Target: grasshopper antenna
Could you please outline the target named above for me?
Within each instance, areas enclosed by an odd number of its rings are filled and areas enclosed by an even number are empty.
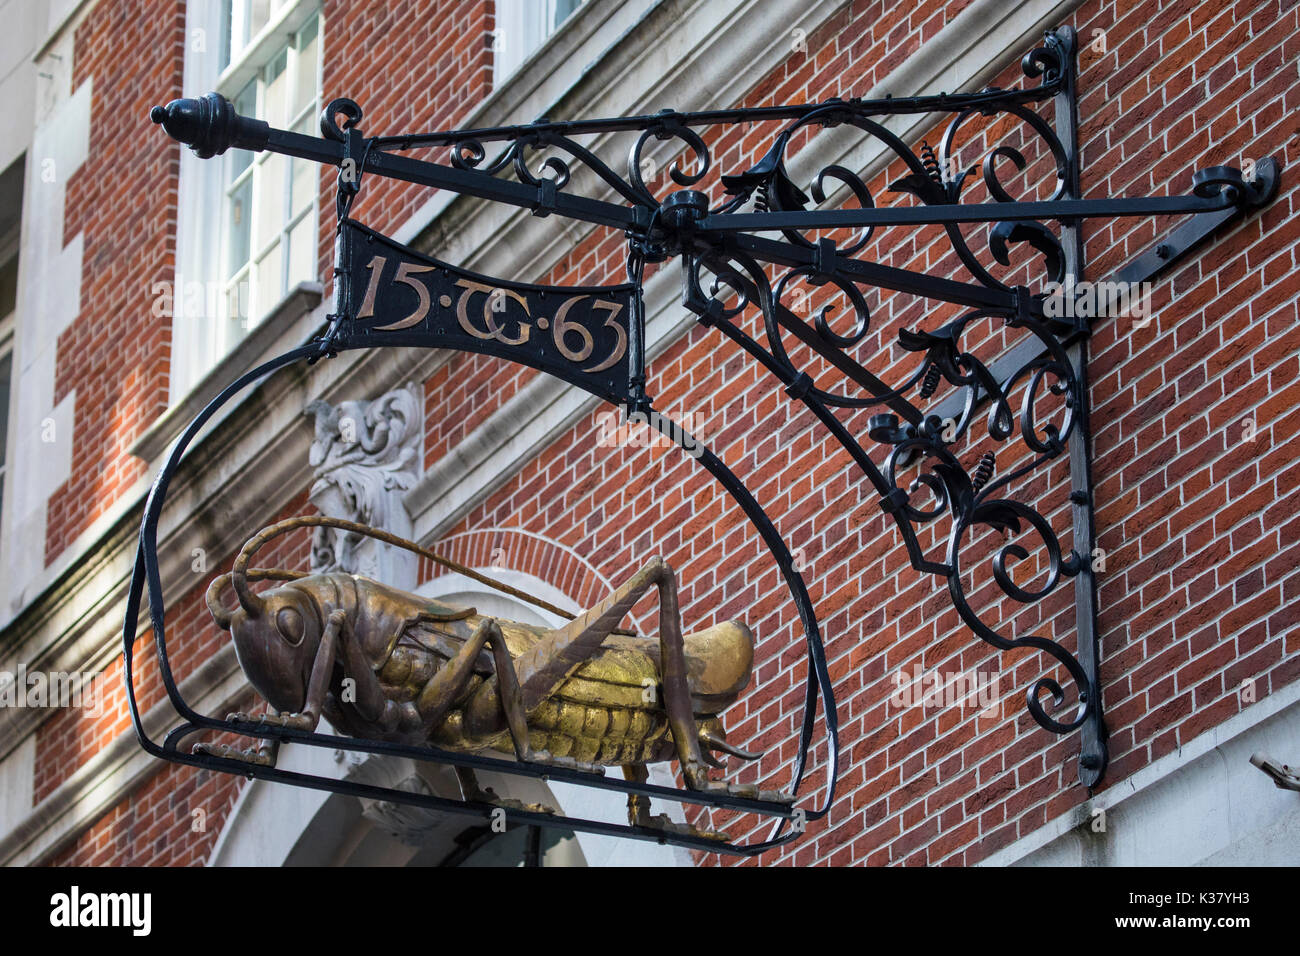
[[[205,602],[216,623],[223,629],[230,630],[232,612],[223,605],[220,600],[221,591],[233,581],[233,572],[227,572],[214,579],[209,586],[205,594]],[[244,575],[247,580],[295,580],[306,576],[305,573],[287,570],[254,568],[246,571]]]
[[[568,620],[574,619],[575,615],[525,592],[493,579],[397,535],[348,520],[321,515],[302,515],[286,519],[264,528],[246,542],[236,559],[231,574],[231,580],[241,605],[253,617],[260,613],[265,602],[247,586],[255,573],[247,567],[254,553],[274,537],[302,527],[332,527],[379,540],[415,553],[445,568]],[[616,628],[613,633],[630,634],[634,633]]]

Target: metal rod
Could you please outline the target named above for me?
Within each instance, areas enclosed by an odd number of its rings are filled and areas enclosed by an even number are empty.
[[[1089,686],[1079,688],[1079,694],[1086,695],[1087,717],[1080,730],[1079,781],[1089,789],[1099,781],[1107,765],[1106,729],[1102,714],[1098,612],[1093,556],[1096,535],[1091,468],[1092,446],[1089,418],[1089,389],[1087,372],[1088,338],[1083,333],[1067,349],[1078,393],[1075,424],[1068,438],[1071,514],[1074,550],[1078,566],[1073,582],[1078,662],[1089,678]],[[1066,153],[1068,173],[1066,195],[1077,196],[1081,188],[1075,72],[1072,67],[1055,101],[1056,127]],[[1062,240],[1066,276],[1083,282],[1085,270],[1082,215],[1062,223]],[[1072,62],[1076,54],[1076,36],[1073,29],[1066,26],[1057,31]],[[1086,333],[1086,318],[1079,330]]]
[[[843,256],[835,262],[838,269],[859,283],[950,302],[976,309],[998,309],[1009,311],[1015,308],[1014,295],[1008,290],[943,278]],[[811,266],[817,261],[814,249],[740,232],[725,238],[723,248],[738,251],[752,258],[787,266]]]
[[[527,184],[498,178],[485,173],[372,150],[364,159],[363,172],[538,211],[543,202],[538,189]],[[633,208],[600,200],[556,191],[549,199],[547,212],[554,212],[569,218],[626,230],[636,227],[639,220]],[[340,165],[344,157],[344,147],[341,143],[296,132],[269,128],[262,150],[336,166]]]
[[[733,123],[798,120],[820,111],[839,111],[845,115],[868,116],[938,112],[954,112],[987,105],[1036,102],[1049,98],[1056,88],[1052,84],[1036,88],[1005,90],[990,88],[979,92],[895,98],[889,97],[870,100],[832,98],[818,103],[682,112],[664,110],[654,114],[553,122],[543,119],[532,124],[432,131],[424,133],[378,137],[374,142],[377,149],[400,149],[447,145],[471,139],[483,142],[510,140],[524,132],[577,135],[653,129],[668,124],[695,127]]]
[[[270,767],[259,767],[217,757],[174,751],[163,755],[167,760],[200,768],[374,800],[392,802],[484,819],[499,811],[511,823],[569,830],[681,846],[702,851],[741,856],[755,855],[791,839],[794,833],[779,840],[747,845],[730,843],[684,833],[525,810],[488,804],[474,803],[422,793],[392,789],[351,780],[325,777]]]
[[[656,784],[635,782],[549,764],[531,763],[441,749],[431,745],[421,746],[263,725],[253,722],[222,720],[199,715],[188,723],[171,729],[164,741],[162,750],[171,754],[184,754],[179,748],[182,740],[200,732],[213,731],[236,734],[258,740],[272,739],[330,749],[397,757],[548,781],[552,779],[567,783],[625,794],[637,794],[675,802],[751,812],[788,819],[793,813],[790,805],[718,792],[674,788]],[[259,774],[264,768],[223,757],[211,756],[211,760],[220,761],[226,769],[237,768],[237,772]]]
[[[1048,202],[981,203],[755,213],[735,213],[705,217],[696,227],[703,232],[767,231],[902,225],[1066,220],[1099,217],[1134,217],[1170,214],[1206,214],[1234,208],[1236,204],[1227,197],[1204,197],[1186,196],[1064,200]]]

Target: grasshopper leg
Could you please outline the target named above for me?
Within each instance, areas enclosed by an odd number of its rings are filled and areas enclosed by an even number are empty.
[[[271,709],[256,717],[241,712],[228,715],[226,720],[253,723],[265,728],[284,727],[312,731],[318,726],[334,663],[339,636],[347,618],[343,610],[335,610],[329,616],[312,668],[303,709],[297,713],[279,713]],[[195,744],[193,752],[237,760],[258,766],[275,767],[280,743],[278,739],[265,739],[258,747],[241,750],[229,745]]]
[[[312,731],[318,727],[334,664],[339,637],[346,620],[346,613],[341,610],[335,610],[329,615],[312,667],[303,709],[296,713],[275,713],[271,711],[255,718],[243,713],[228,714],[227,720],[234,721],[255,722],[268,727],[284,727]]]
[[[481,786],[472,768],[455,766],[455,772],[461,787],[464,798],[467,802],[477,802],[530,812],[557,815],[558,811],[553,807],[537,803],[527,803],[517,800],[500,796],[492,789]]]
[[[721,842],[729,842],[730,838],[726,833],[708,830],[702,830],[691,825],[678,823],[665,814],[651,815],[650,810],[650,798],[643,794],[630,793],[627,802],[629,826],[642,827],[699,838],[714,840]],[[625,780],[643,785],[649,778],[648,768],[643,764],[627,764],[622,767]]]
[[[521,711],[512,706],[518,699],[517,684],[511,659],[498,623],[493,619],[484,617],[453,658],[438,670],[422,689],[415,702],[425,737],[440,725],[473,676],[475,663],[485,646],[491,649],[498,682],[503,688],[501,694],[509,728],[518,748],[520,734],[526,742],[526,721]]]
[[[659,590],[660,654],[665,707],[675,745],[688,785],[695,789],[710,788],[688,685],[675,573],[662,558],[655,557],[605,599],[529,648],[515,663],[524,713],[530,712],[548,698],[581,663],[592,656],[640,598],[653,586]],[[470,720],[486,722],[492,719],[491,700],[484,700],[479,708],[471,708],[467,715]]]
[[[192,752],[241,761],[255,766],[274,767],[278,758],[279,740],[263,741],[258,747],[241,750],[226,744],[221,745],[201,743],[195,745]]]
[[[603,643],[642,596],[655,587],[659,593],[660,667],[665,711],[685,780],[690,789],[758,796],[760,792],[754,786],[737,787],[708,778],[709,762],[705,759],[689,687],[675,572],[663,559],[656,556],[598,604],[545,636],[513,661],[505,651],[496,657],[497,681],[483,684],[465,710],[466,727],[474,736],[497,727],[503,713],[512,733],[518,758],[586,770],[598,769],[528,749],[525,717],[547,700],[586,659],[599,652]]]
[[[486,699],[486,708],[499,707],[504,716],[517,758],[525,762],[542,762],[579,769],[603,772],[602,768],[554,757],[531,748],[526,715],[514,662],[497,620],[485,617],[453,658],[426,684],[415,704],[421,715],[426,736],[439,725],[454,702],[465,689],[473,673],[473,666],[484,647],[491,651],[495,673],[494,679],[483,684],[475,694],[475,700]],[[470,789],[479,794],[492,792],[480,790],[472,772],[462,768],[456,768],[468,800]],[[549,808],[534,804],[524,807],[537,812],[555,812]],[[487,802],[502,802],[493,794]]]
[[[274,767],[278,758],[280,740],[272,738],[262,740],[257,747],[242,749],[225,744],[198,743],[193,746],[192,753],[205,754],[222,758],[236,760],[258,766]],[[251,718],[245,714],[234,714],[229,716],[227,720],[236,719],[250,721],[257,719],[261,722],[265,718],[279,716],[269,709],[261,718]]]

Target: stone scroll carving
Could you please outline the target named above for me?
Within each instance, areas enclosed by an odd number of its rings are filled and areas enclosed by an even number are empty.
[[[423,416],[421,390],[413,384],[389,391],[373,401],[352,400],[333,405],[319,399],[304,407],[304,414],[314,418],[315,432],[309,455],[315,478],[308,499],[323,515],[345,519],[409,538],[413,527],[402,497],[420,475]],[[312,540],[311,569],[313,573],[340,571],[358,574],[404,588],[415,588],[418,574],[417,557],[402,550],[340,529],[317,528]]]

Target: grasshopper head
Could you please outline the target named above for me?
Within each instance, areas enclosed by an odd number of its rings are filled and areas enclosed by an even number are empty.
[[[290,583],[256,595],[256,600],[245,603],[228,615],[237,658],[244,672],[258,693],[280,712],[299,712],[305,706],[309,680],[324,627],[317,605],[311,594]]]

